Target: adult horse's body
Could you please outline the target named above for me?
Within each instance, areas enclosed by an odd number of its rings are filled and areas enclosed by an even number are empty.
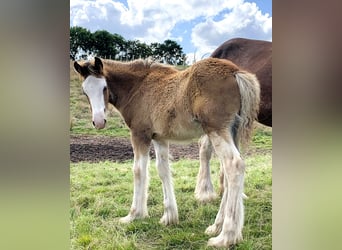
[[[211,55],[211,57],[216,58],[226,59],[231,61],[239,67],[255,74],[259,80],[260,86],[260,105],[258,117],[258,122],[264,125],[272,127],[272,42],[260,40],[256,40],[241,38],[235,38],[227,41],[220,45]]]
[[[260,85],[260,105],[258,117],[258,122],[267,126],[272,126],[272,42],[240,38],[235,38],[222,43],[211,55],[210,57],[230,60],[240,67],[257,75]],[[209,139],[207,136],[203,136],[199,142],[200,167],[195,191],[195,195],[198,200],[202,202],[207,202],[216,198],[216,194],[214,191],[210,176],[210,166],[209,164],[212,153],[212,147]],[[221,194],[223,190],[223,175],[221,172],[220,178]]]
[[[166,225],[178,222],[178,211],[172,183],[168,159],[168,141],[187,140],[206,134],[211,141],[218,156],[222,162],[225,182],[225,188],[219,211],[213,224],[207,228],[206,233],[219,235],[210,239],[208,244],[214,246],[228,246],[242,240],[242,232],[244,212],[242,199],[245,165],[236,146],[236,142],[241,140],[245,141],[249,139],[253,121],[257,118],[260,94],[259,83],[253,74],[241,70],[231,62],[224,60],[211,58],[200,61],[184,71],[179,71],[174,68],[144,61],[136,61],[129,63],[123,63],[95,58],[94,62],[74,63],[74,67],[84,79],[82,87],[89,100],[91,106],[94,126],[99,129],[105,128],[105,109],[108,101],[114,105],[121,114],[131,131],[131,140],[134,152],[134,190],[132,206],[128,215],[119,221],[127,223],[135,219],[148,216],[147,207],[147,192],[148,178],[147,165],[149,149],[152,141],[155,147],[157,168],[163,185],[164,203],[164,213],[160,222]]]

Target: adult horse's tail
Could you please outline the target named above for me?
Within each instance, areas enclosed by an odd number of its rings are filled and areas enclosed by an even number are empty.
[[[235,77],[237,81],[239,87],[241,99],[241,105],[239,114],[239,118],[237,122],[237,126],[234,126],[236,130],[234,134],[234,140],[238,147],[239,140],[242,144],[246,144],[250,140],[253,128],[253,121],[257,119],[258,114],[259,110],[260,96],[260,87],[259,82],[255,75],[251,73],[244,71],[239,71],[235,73]]]

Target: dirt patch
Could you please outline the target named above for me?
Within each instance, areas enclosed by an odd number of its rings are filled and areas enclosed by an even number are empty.
[[[106,136],[94,136],[74,135],[70,137],[70,158],[71,162],[78,162],[83,161],[94,162],[98,162],[107,160],[112,161],[116,161],[120,162],[133,159],[133,150],[129,139],[122,138],[118,138]],[[178,160],[181,158],[198,159],[198,147],[197,143],[192,143],[185,145],[178,145],[170,144],[170,153],[174,160]],[[151,158],[155,158],[154,150],[152,145],[150,155]]]
[[[70,138],[70,158],[71,162],[78,162],[85,161],[89,162],[112,161],[120,162],[134,159],[133,158],[133,150],[129,139],[105,136],[83,135],[72,135]],[[186,145],[170,144],[170,154],[174,160],[185,159],[199,159],[198,143],[191,143]],[[257,154],[262,154],[270,152],[272,150],[252,148],[252,147],[242,154],[244,155]],[[150,153],[150,157],[154,160],[155,156],[154,150],[152,145]]]

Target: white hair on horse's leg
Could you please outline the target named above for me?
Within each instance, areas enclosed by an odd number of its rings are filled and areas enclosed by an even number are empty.
[[[209,239],[208,244],[209,246],[222,247],[227,247],[232,244],[235,244],[242,240],[242,230],[244,218],[243,198],[243,188],[245,165],[240,156],[239,152],[235,146],[233,139],[229,136],[225,139],[216,133],[211,133],[210,138],[217,154],[223,164],[223,167],[225,187],[220,209],[214,224],[206,230],[208,231],[214,227],[218,228],[222,227],[220,234],[216,237]],[[222,224],[222,219],[221,214],[224,218]],[[223,207],[224,212],[220,211]]]
[[[147,205],[147,201],[148,177],[147,165],[148,163],[148,155],[145,155],[137,153],[134,156],[133,172],[134,176],[134,188],[133,199],[130,211],[127,216],[120,219],[120,222],[124,223],[128,223],[132,221],[137,218],[143,218],[148,216]]]
[[[160,142],[153,140],[153,142],[156,154],[156,163],[158,171],[159,177],[161,178],[163,187],[164,205],[164,213],[160,221],[160,223],[167,225],[174,224],[178,223],[178,210],[175,196],[174,191],[169,164],[169,160],[168,143],[166,142]]]

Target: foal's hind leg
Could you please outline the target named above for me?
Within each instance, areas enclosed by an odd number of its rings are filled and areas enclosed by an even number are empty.
[[[212,146],[208,136],[206,135],[205,135],[200,138],[199,143],[199,151],[200,165],[199,172],[197,178],[197,182],[195,192],[195,198],[199,201],[203,203],[205,203],[209,202],[213,200],[217,197],[212,184],[210,173],[210,160],[212,153]]]
[[[224,190],[221,201],[219,210],[216,216],[214,224],[210,226],[206,229],[205,233],[209,235],[215,235],[221,232],[222,227],[226,210],[227,201],[228,195],[228,185],[227,180],[224,180],[224,188],[221,188]]]
[[[219,133],[214,132],[209,134],[210,139],[218,156],[221,160],[224,176],[225,189],[223,195],[219,211],[214,224],[207,229],[207,233],[210,233],[214,231],[219,231],[218,229],[222,228],[220,234],[216,237],[209,239],[208,245],[218,247],[229,247],[229,245],[234,244],[242,240],[242,230],[244,217],[243,204],[243,188],[245,165],[238,151],[230,134],[226,133]]]
[[[139,139],[132,136],[132,143],[134,154],[133,175],[134,173],[134,190],[133,199],[130,211],[127,216],[120,219],[120,222],[124,223],[128,223],[132,221],[137,218],[143,218],[148,216],[147,205],[147,197],[148,177],[148,173],[147,169],[149,146],[145,143],[140,141]]]
[[[163,188],[164,204],[164,214],[159,222],[166,225],[178,223],[178,210],[171,177],[171,172],[170,170],[168,157],[169,157],[168,143],[163,141],[153,141],[156,155],[156,163],[159,175],[162,181]]]

